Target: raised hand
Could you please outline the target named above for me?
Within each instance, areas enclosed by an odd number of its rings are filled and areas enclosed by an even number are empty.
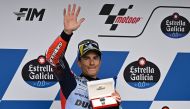
[[[79,5],[76,11],[76,4],[73,4],[73,6],[71,10],[71,6],[69,3],[68,8],[67,12],[65,8],[64,9],[64,29],[65,33],[70,34],[72,34],[72,32],[78,29],[83,21],[86,19],[82,18],[78,21],[77,20],[78,16],[80,12],[81,7]]]

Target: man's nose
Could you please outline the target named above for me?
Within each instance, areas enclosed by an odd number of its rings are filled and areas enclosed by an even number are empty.
[[[94,65],[94,60],[92,59],[90,59],[90,65]]]

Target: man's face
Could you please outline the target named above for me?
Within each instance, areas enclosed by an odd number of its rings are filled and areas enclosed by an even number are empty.
[[[96,78],[97,76],[97,74],[99,70],[101,62],[100,56],[95,52],[94,51],[90,51],[88,52],[83,56],[81,58],[78,62],[78,64],[82,71],[84,75],[85,75],[92,78]]]

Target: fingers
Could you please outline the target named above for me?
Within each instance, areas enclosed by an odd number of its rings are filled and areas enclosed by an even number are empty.
[[[121,97],[118,95],[112,95],[112,96],[116,101],[120,103],[121,101]]]
[[[76,16],[77,18],[80,12],[81,7],[79,6],[76,12]]]
[[[71,15],[74,15],[75,14],[76,4],[73,4],[72,12]]]
[[[66,14],[66,9],[64,7],[64,17]]]
[[[64,28],[69,29],[71,31],[72,31],[76,30],[80,27],[81,23],[86,19],[82,18],[78,21],[78,16],[80,12],[81,7],[79,5],[77,8],[76,4],[70,5],[72,4],[69,4],[67,10],[65,7],[64,9],[64,13],[63,11],[64,17]]]
[[[120,96],[118,92],[115,90],[116,91],[111,94],[114,96]]]
[[[79,20],[79,24],[81,24],[85,19],[86,18],[82,18]]]
[[[71,5],[69,3],[68,9],[68,13],[66,14],[70,15],[71,9]]]
[[[68,16],[72,15],[76,15],[77,18],[80,12],[81,7],[79,6],[77,10],[77,12],[76,9],[76,4],[73,4],[72,9],[71,8],[71,4],[69,4],[68,7],[67,13],[65,7],[64,9],[64,17],[66,15],[70,15]],[[76,12],[75,14],[75,10]]]
[[[113,94],[112,92],[112,97],[118,102],[120,103],[121,102],[121,98],[118,92],[116,90]]]

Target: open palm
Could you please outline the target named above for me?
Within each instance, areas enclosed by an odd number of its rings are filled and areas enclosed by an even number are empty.
[[[66,9],[64,9],[64,31],[69,34],[70,34],[74,31],[78,29],[83,21],[84,21],[84,18],[81,18],[78,22],[77,19],[80,12],[80,8],[79,6],[76,12],[76,4],[73,4],[72,11],[71,9],[71,5],[69,4],[67,12],[66,13]]]

